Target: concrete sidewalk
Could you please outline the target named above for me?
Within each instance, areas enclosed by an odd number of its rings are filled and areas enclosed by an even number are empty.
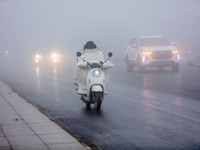
[[[0,81],[0,150],[89,150],[90,148],[82,144],[60,127],[52,121],[31,104],[22,98],[16,93],[11,90],[7,85]]]

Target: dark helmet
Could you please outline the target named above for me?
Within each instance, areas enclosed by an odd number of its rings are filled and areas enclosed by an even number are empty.
[[[87,45],[84,45],[84,50],[87,49],[95,49],[96,47],[96,46],[93,41],[89,41],[85,44]]]

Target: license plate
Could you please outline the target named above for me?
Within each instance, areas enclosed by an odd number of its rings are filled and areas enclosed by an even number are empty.
[[[167,62],[169,60],[167,59],[158,59],[159,62]]]

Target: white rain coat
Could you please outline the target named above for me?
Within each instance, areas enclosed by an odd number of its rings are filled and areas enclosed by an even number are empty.
[[[87,75],[89,68],[85,69],[85,68],[83,69],[77,66],[75,66],[75,71],[73,76],[74,84],[78,85],[78,94],[86,94],[87,90],[86,83]],[[104,61],[104,57],[103,53],[96,48],[94,49],[87,49],[82,51],[82,52],[81,58],[79,58],[78,57],[78,62],[84,60],[80,59],[83,58],[85,60],[87,60],[89,62],[97,62]],[[107,75],[107,71],[106,70],[105,75]]]

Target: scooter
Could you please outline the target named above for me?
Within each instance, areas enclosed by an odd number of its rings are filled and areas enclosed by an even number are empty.
[[[82,83],[83,87],[79,87],[78,92],[81,96],[81,100],[85,103],[87,108],[90,108],[90,104],[94,104],[94,108],[97,112],[98,111],[101,109],[101,105],[103,101],[104,97],[108,92],[107,93],[108,75],[108,69],[109,69],[115,66],[110,62],[108,60],[112,57],[112,53],[110,51],[108,54],[108,59],[104,61],[90,62],[89,61],[82,58],[80,52],[77,52],[76,56],[82,59],[82,61],[77,62],[77,64],[76,65],[81,69],[85,71],[86,73],[83,79],[81,80],[85,83]]]

